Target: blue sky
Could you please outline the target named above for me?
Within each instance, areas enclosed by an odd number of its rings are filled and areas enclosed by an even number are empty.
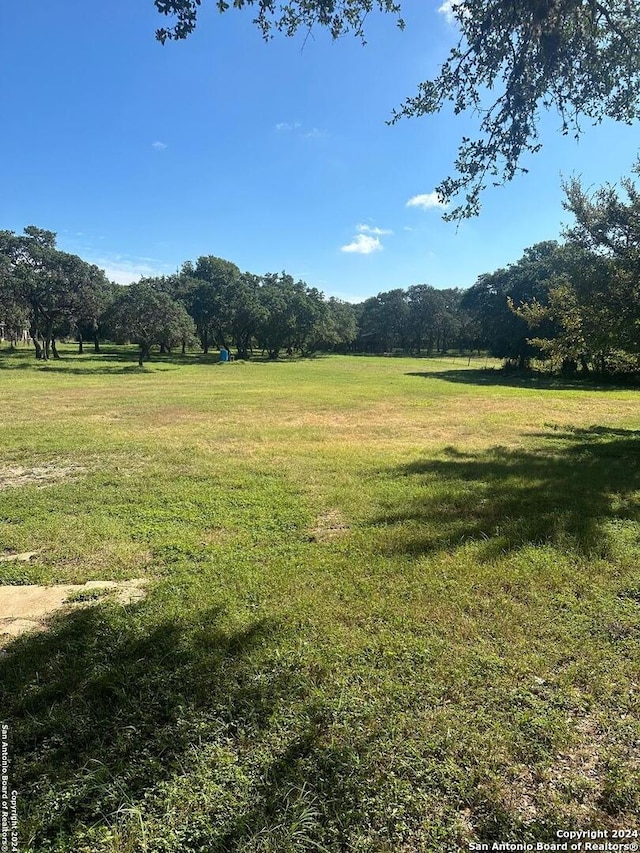
[[[479,275],[516,260],[534,242],[558,237],[569,216],[562,208],[561,178],[577,174],[592,187],[627,175],[638,153],[638,128],[608,124],[586,129],[579,143],[556,132],[560,121],[552,114],[542,119],[543,151],[526,162],[531,171],[504,188],[486,191],[480,218],[457,224],[442,222],[440,209],[427,206],[436,184],[450,172],[461,135],[473,133],[474,119],[446,114],[387,126],[384,122],[421,81],[433,75],[455,39],[455,30],[438,8],[443,0],[410,3],[403,8],[407,28],[400,32],[390,16],[370,14],[365,48],[352,36],[334,42],[323,32],[264,42],[248,11],[217,14],[212,0],[204,0],[198,29],[186,42],[159,45],[153,34],[164,23],[150,0],[23,0],[6,6],[0,36],[0,78],[4,103],[0,149],[0,227],[19,231],[29,223],[58,232],[58,246],[101,265],[113,279],[127,283],[142,275],[167,273],[202,254],[219,255],[254,273],[286,271],[329,294],[356,301],[388,289],[426,282],[437,287],[470,286]],[[418,196],[423,204],[407,204]]]

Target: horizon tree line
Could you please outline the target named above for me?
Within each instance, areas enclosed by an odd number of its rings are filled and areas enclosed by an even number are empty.
[[[565,373],[635,372],[640,369],[640,195],[630,177],[622,181],[623,198],[615,187],[605,186],[589,197],[576,179],[565,185],[565,208],[574,214],[575,224],[564,232],[565,242],[547,240],[528,248],[517,262],[479,277],[472,287],[439,289],[425,283],[384,291],[355,305],[326,295],[285,272],[260,275],[242,271],[233,262],[210,255],[186,262],[174,275],[143,278],[128,286],[111,283],[102,269],[56,247],[56,233],[28,225],[22,235],[0,230],[0,320],[9,340],[15,343],[27,328],[37,359],[59,358],[56,341],[75,337],[82,353],[84,342],[91,339],[97,352],[103,340],[139,345],[139,365],[150,357],[153,346],[165,352],[199,346],[205,355],[213,348],[236,349],[238,359],[247,359],[257,350],[275,360],[283,354],[325,352],[433,354],[449,351],[484,351],[510,365],[527,369],[535,359]]]

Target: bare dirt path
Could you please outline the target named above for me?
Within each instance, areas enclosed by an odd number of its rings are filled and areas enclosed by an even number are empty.
[[[108,596],[108,599],[123,604],[139,601],[145,596],[146,579],[132,579],[124,581],[89,581],[84,584],[68,584],[51,586],[29,585],[18,585],[0,586],[0,646],[4,645],[14,637],[28,631],[46,629],[46,617],[64,607],[73,608],[94,604]]]

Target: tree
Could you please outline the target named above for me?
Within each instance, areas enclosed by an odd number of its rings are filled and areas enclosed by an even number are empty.
[[[398,347],[407,351],[410,334],[410,317],[406,291],[399,288],[389,291],[380,293],[375,297],[365,300],[361,307],[359,321],[361,347],[367,351],[380,352],[389,352]]]
[[[251,352],[253,339],[260,324],[266,320],[267,310],[261,303],[259,291],[261,280],[259,276],[246,272],[241,275],[237,284],[231,294],[229,327],[232,340],[236,348],[238,359],[248,359]]]
[[[419,356],[425,344],[429,355],[431,354],[437,335],[437,330],[444,307],[442,297],[439,291],[429,285],[421,284],[407,288],[407,302],[409,310],[409,322],[412,347]]]
[[[99,279],[100,287],[90,291],[87,299],[83,301],[75,326],[75,331],[78,339],[79,353],[83,353],[83,342],[88,339],[92,339],[95,354],[100,352],[100,341],[104,339],[105,329],[103,320],[110,306],[115,300],[121,291],[121,286],[107,280],[104,272],[96,267],[91,268],[96,271],[94,275]]]
[[[357,337],[358,332],[355,309],[352,304],[331,296],[325,304],[326,309],[320,322],[316,324],[313,331],[314,339],[312,343],[313,348],[324,351],[346,351]]]
[[[537,333],[535,343],[548,353],[554,362],[571,369],[579,363],[586,372],[590,365],[602,373],[631,366],[637,368],[640,354],[640,194],[630,178],[621,181],[626,198],[621,197],[617,187],[606,185],[590,195],[585,192],[576,178],[565,185],[566,198],[565,207],[574,214],[577,223],[564,231],[569,243],[560,250],[565,263],[558,267],[550,289],[547,304],[542,305],[535,301],[521,306],[517,312]],[[540,324],[545,320],[553,320],[556,333],[550,337],[540,334]],[[640,167],[638,163],[634,170],[638,174]]]
[[[565,236],[574,244],[614,258],[629,271],[637,271],[640,260],[640,193],[632,178],[624,178],[621,182],[622,189],[626,195],[626,201],[621,197],[617,187],[608,184],[598,189],[591,195],[584,191],[578,179],[574,178],[564,185],[566,197],[564,207],[574,215],[577,224],[565,230]],[[640,159],[631,170],[633,174],[640,175]]]
[[[293,313],[293,335],[289,344],[290,349],[298,351],[303,354],[308,354],[318,348],[319,343],[322,338],[329,330],[329,312],[323,294],[316,288],[310,288],[300,281],[295,283],[291,292],[291,306]]]
[[[616,344],[618,348],[634,355],[640,354],[640,192],[631,177],[621,180],[622,195],[616,187],[607,184],[589,196],[575,179],[565,185],[566,198],[565,207],[575,216],[576,224],[564,234],[572,244],[592,252],[609,262],[607,275],[600,278],[605,287],[599,286],[597,295],[592,293],[589,297],[600,307],[607,330],[615,332]],[[631,171],[640,176],[640,159]]]
[[[48,359],[51,353],[59,358],[54,339],[60,334],[75,331],[79,323],[90,315],[96,319],[103,306],[103,295],[109,285],[102,271],[74,255],[56,249],[56,234],[29,225],[20,236],[10,231],[0,231],[0,256],[4,257],[3,290],[7,293],[10,288],[14,311],[22,311],[28,320],[36,357]]]
[[[569,263],[557,241],[544,241],[526,250],[522,258],[516,263],[492,273],[480,276],[478,280],[463,296],[461,305],[478,323],[484,343],[493,356],[517,363],[520,368],[526,367],[532,358],[543,355],[541,348],[532,342],[528,321],[515,310],[524,304],[536,302],[545,307],[548,303],[550,287],[555,283],[556,277],[565,271]],[[541,332],[541,337],[550,338],[555,336],[555,330],[549,316],[545,316],[545,325]]]
[[[261,319],[256,328],[256,336],[259,346],[266,350],[270,359],[277,359],[282,349],[292,351],[300,334],[297,312],[300,306],[300,296],[306,291],[303,281],[295,282],[291,276],[284,272],[280,274],[266,274],[259,289],[259,299],[262,310]]]
[[[22,338],[23,332],[28,326],[28,312],[26,306],[20,301],[16,292],[16,284],[14,278],[14,273],[10,260],[6,255],[0,254],[0,332],[11,341],[13,347],[17,340]]]
[[[461,303],[464,291],[458,288],[448,288],[437,291],[442,303],[442,309],[439,314],[439,321],[436,328],[437,335],[436,342],[438,351],[446,352],[455,341],[460,351],[467,342],[470,319],[463,310]]]
[[[449,0],[445,5],[456,22],[461,35],[434,79],[421,83],[415,96],[408,98],[399,110],[394,111],[391,121],[437,113],[450,103],[456,115],[466,110],[481,115],[479,138],[462,138],[455,166],[457,174],[444,179],[436,189],[441,200],[447,203],[462,194],[462,200],[444,215],[450,220],[479,214],[481,193],[489,180],[499,184],[510,180],[519,171],[527,171],[519,165],[523,154],[540,150],[537,131],[540,109],[554,107],[559,114],[563,133],[579,135],[581,118],[597,123],[606,117],[631,124],[640,117],[640,0]],[[238,0],[216,0],[221,13],[230,8],[257,7],[255,21],[266,39],[276,30],[289,35],[318,26],[327,28],[335,39],[350,31],[364,41],[364,22],[373,7],[394,15],[401,28],[400,4],[391,0]],[[158,12],[175,18],[174,25],[157,30],[158,40],[186,38],[195,28],[200,0],[154,0]]]
[[[194,334],[193,321],[182,305],[175,301],[163,288],[163,283],[152,279],[143,279],[124,289],[110,309],[108,321],[110,326],[121,341],[131,341],[139,346],[139,366],[143,366],[143,361],[150,358],[151,348],[155,345],[163,345],[168,348],[182,341],[184,337]]]
[[[194,266],[190,261],[183,265],[181,276],[183,280],[181,295],[181,300],[194,321],[204,354],[208,352],[212,344],[226,346],[231,333],[230,327],[231,321],[230,307],[233,301],[235,291],[240,285],[240,270],[236,265],[229,261],[213,256],[200,256]]]

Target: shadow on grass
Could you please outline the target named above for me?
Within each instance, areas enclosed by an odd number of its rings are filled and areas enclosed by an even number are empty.
[[[44,373],[56,373],[72,375],[126,375],[156,372],[166,372],[171,369],[167,367],[157,367],[153,370],[149,370],[150,365],[147,361],[142,368],[132,361],[125,367],[110,367],[106,365],[92,368],[72,367],[57,362],[54,364],[50,363],[37,368]]]
[[[150,625],[140,621],[140,604],[126,608],[92,607],[56,617],[47,633],[25,636],[13,642],[0,659],[0,689],[2,720],[10,724],[11,788],[20,792],[21,841],[34,850],[91,850],[91,827],[120,826],[128,812],[143,814],[150,825],[160,825],[159,837],[168,838],[171,830],[161,823],[173,795],[179,830],[186,833],[185,843],[165,849],[227,851],[251,837],[281,832],[283,850],[300,814],[307,815],[309,838],[319,833],[317,802],[338,823],[347,798],[344,779],[353,779],[349,750],[319,744],[326,724],[324,711],[308,699],[310,685],[299,661],[272,656],[278,630],[274,622],[259,619],[242,630],[226,631],[220,627],[223,614],[217,608]],[[291,721],[274,741],[273,719],[279,715]],[[198,806],[188,799],[196,790]],[[175,801],[186,788],[185,802]]]
[[[62,348],[60,358],[47,361],[36,360],[33,349],[0,349],[0,370],[28,370],[75,375],[125,374],[151,368],[153,372],[160,372],[171,367],[188,366],[228,366],[228,364],[220,361],[219,353],[215,350],[206,354],[201,352],[188,352],[184,354],[180,352],[165,353],[153,352],[151,358],[145,361],[144,368],[138,367],[138,352],[135,347],[102,345],[100,353],[86,351],[82,354]],[[286,364],[303,363],[331,357],[325,353],[314,353],[310,355],[283,356],[277,359],[270,359],[267,355],[255,354],[250,359],[253,364]],[[237,363],[243,361],[237,359],[232,363]]]
[[[534,390],[614,391],[632,388],[640,388],[640,380],[637,376],[604,378],[596,377],[567,378],[534,371],[507,371],[491,368],[474,369],[454,369],[439,371],[408,372],[407,376],[439,380],[457,384],[468,384],[482,386],[498,386],[520,388],[528,388]]]
[[[141,369],[138,364],[138,351],[134,348],[104,346],[99,353],[87,352],[80,354],[63,350],[59,359],[52,359],[48,361],[36,360],[33,350],[19,349],[14,350],[6,349],[0,350],[0,370],[29,370],[47,373],[58,373],[74,375],[90,375],[123,374],[142,372],[150,367],[154,373],[175,367],[187,365],[215,365],[220,363],[218,354],[188,353],[184,355],[180,353],[153,353],[151,359],[147,360]]]
[[[469,453],[447,447],[444,459],[413,462],[390,472],[391,477],[407,478],[405,493],[410,496],[402,506],[391,506],[372,522],[380,527],[406,525],[403,535],[392,537],[393,549],[418,554],[450,549],[471,541],[482,543],[481,554],[486,559],[528,545],[553,544],[581,554],[606,556],[609,552],[606,522],[640,522],[640,431],[595,427],[538,434],[546,444],[533,451],[495,447],[485,452]]]
[[[283,684],[270,684],[268,689],[253,687],[242,671],[247,654],[273,629],[264,622],[230,636],[218,629],[219,612],[200,614],[201,626],[169,622],[137,630],[125,620],[110,622],[99,608],[86,608],[56,619],[48,633],[26,636],[13,643],[0,663],[1,703],[3,718],[9,722],[12,742],[12,785],[18,789],[35,817],[36,850],[76,823],[93,823],[142,795],[145,789],[175,772],[193,733],[188,725],[190,713],[223,705],[227,710],[221,725],[250,716],[259,726],[267,721]]]

